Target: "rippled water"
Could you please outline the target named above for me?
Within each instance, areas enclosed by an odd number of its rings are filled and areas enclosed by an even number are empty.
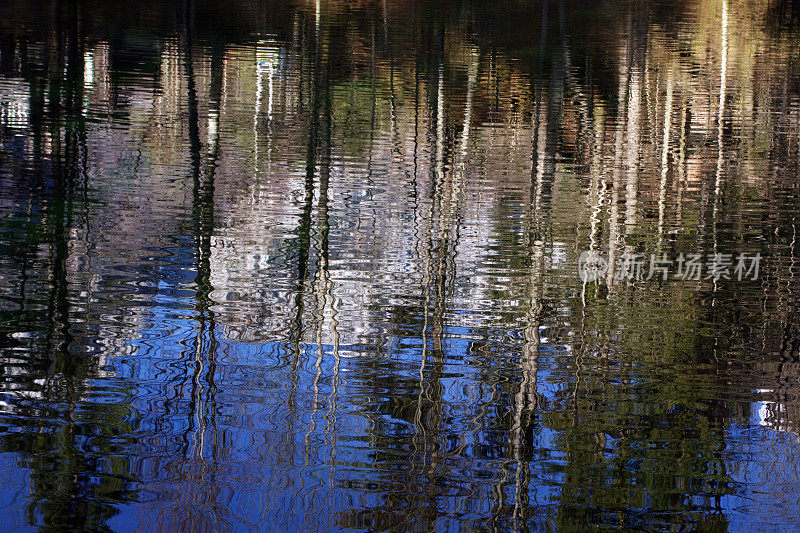
[[[104,7],[90,1],[13,1],[0,4],[0,512],[1,529],[226,530],[789,530],[800,520],[800,363],[799,264],[800,58],[797,2],[721,0],[647,3],[334,1],[120,2]],[[705,269],[697,279],[649,271],[652,254],[672,261],[698,253]],[[596,280],[578,276],[579,256],[589,250],[611,264]],[[727,275],[709,275],[714,254],[731,254]],[[616,275],[631,257],[644,258],[642,275]],[[758,273],[735,271],[740,255],[758,263]]]

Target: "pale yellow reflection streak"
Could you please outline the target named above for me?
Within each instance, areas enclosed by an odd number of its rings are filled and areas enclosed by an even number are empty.
[[[618,98],[618,120],[616,126],[612,173],[612,189],[610,199],[610,228],[609,228],[607,285],[612,291],[616,259],[616,250],[619,238],[619,191],[621,184],[621,170],[622,155],[625,137],[625,114],[628,98],[628,89],[630,73],[630,55],[632,26],[632,18],[629,14],[627,24],[627,37],[625,42],[621,47],[618,80],[619,89]]]
[[[724,155],[723,138],[723,122],[725,110],[725,104],[727,84],[728,38],[728,0],[722,0],[721,31],[721,58],[719,99],[717,121],[717,157],[715,183],[715,192],[714,197],[712,226],[713,238],[713,245],[714,253],[718,252],[717,231],[717,222],[723,177],[723,159]],[[713,279],[714,293],[717,289],[717,279]]]
[[[667,87],[666,100],[664,110],[664,121],[662,143],[661,166],[660,172],[659,197],[658,246],[660,250],[663,245],[664,223],[665,219],[667,182],[669,153],[673,96],[673,76],[671,71],[667,72]]]

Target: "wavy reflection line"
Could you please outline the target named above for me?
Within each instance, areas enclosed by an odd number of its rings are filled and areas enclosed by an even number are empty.
[[[616,253],[620,238],[619,225],[619,195],[622,179],[622,157],[625,138],[626,125],[624,121],[627,114],[628,96],[631,77],[632,35],[633,31],[632,14],[629,13],[627,19],[626,39],[620,50],[618,81],[619,90],[617,107],[618,115],[618,121],[615,134],[612,174],[612,189],[610,199],[608,257],[608,267],[606,283],[609,288],[609,293],[613,290],[616,265]]]
[[[720,25],[720,49],[721,53],[720,76],[720,86],[718,100],[717,129],[717,157],[715,173],[714,198],[712,218],[713,248],[714,254],[718,253],[718,244],[717,225],[723,180],[724,146],[723,133],[727,86],[728,38],[729,15],[728,10],[728,0],[721,0],[722,10]],[[717,292],[717,277],[713,281],[713,291]]]
[[[664,107],[664,118],[660,175],[658,205],[658,247],[660,251],[663,247],[663,242],[666,204],[667,186],[667,181],[669,157],[670,137],[672,121],[673,91],[673,75],[671,70],[668,70],[667,75],[666,99]]]

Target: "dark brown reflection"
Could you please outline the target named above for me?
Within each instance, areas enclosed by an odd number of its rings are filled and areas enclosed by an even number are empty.
[[[796,302],[799,118],[797,5],[780,1],[746,4],[725,0],[598,5],[552,0],[523,4],[450,2],[148,2],[102,7],[75,0],[33,8],[28,1],[0,6],[0,441],[14,494],[2,501],[12,526],[117,528],[136,517],[170,527],[316,529],[746,529],[756,523],[787,530],[800,512],[796,495],[798,320]],[[615,273],[631,254],[761,256],[758,277],[620,279]],[[575,275],[578,256],[587,249],[609,258],[609,272],[589,283]]]

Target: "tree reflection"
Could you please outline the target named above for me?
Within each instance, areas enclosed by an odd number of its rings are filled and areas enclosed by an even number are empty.
[[[109,7],[54,0],[45,14],[1,7],[24,22],[20,31],[0,22],[1,213],[0,442],[28,475],[27,522],[45,528],[111,528],[116,513],[136,503],[176,527],[225,528],[270,519],[285,528],[440,529],[724,528],[742,518],[733,505],[758,491],[735,470],[744,427],[794,439],[797,421],[796,192],[800,133],[796,9],[790,1],[746,6],[721,0],[666,6],[637,2],[599,8],[552,0],[521,5],[448,2],[258,2],[221,8],[195,0],[120,6],[120,23],[111,22]],[[621,280],[615,274],[625,253],[761,253],[766,260],[759,280]],[[572,270],[586,248],[609,257],[606,279],[582,283]],[[774,481],[785,463],[764,474]]]

